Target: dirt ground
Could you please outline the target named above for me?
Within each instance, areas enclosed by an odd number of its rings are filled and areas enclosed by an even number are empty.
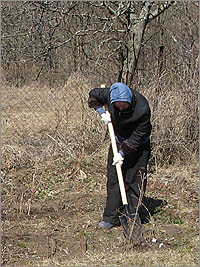
[[[182,169],[165,170],[149,175],[148,190],[145,204],[149,212],[144,209],[141,215],[143,224],[143,243],[139,246],[134,246],[125,239],[121,226],[110,230],[103,230],[98,227],[99,220],[101,220],[106,198],[106,174],[98,169],[91,171],[91,166],[86,166],[78,171],[66,168],[65,161],[62,160],[50,170],[41,174],[45,183],[45,188],[39,181],[35,181],[35,189],[24,186],[32,171],[27,169],[10,171],[2,180],[2,266],[107,266],[111,265],[120,266],[153,266],[198,265],[198,169],[194,167],[187,168],[187,172]]]

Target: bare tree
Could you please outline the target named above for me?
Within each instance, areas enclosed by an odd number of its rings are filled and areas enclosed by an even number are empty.
[[[116,3],[118,2],[111,3],[104,1],[103,3],[104,7],[108,9],[112,17],[118,20],[122,25],[125,30],[125,35],[123,39],[124,40],[120,40],[122,47],[120,48],[121,52],[121,56],[122,66],[120,73],[119,80],[129,85],[132,83],[134,74],[137,67],[137,65],[143,43],[145,31],[148,23],[157,17],[165,11],[176,2],[174,1],[169,1],[157,4],[154,3],[154,1],[144,1],[138,2],[134,1],[122,2]]]
[[[9,80],[14,78],[19,82],[26,78],[22,76],[28,74],[27,67],[34,68],[34,73],[31,80],[38,80],[41,74],[43,74],[48,71],[52,71],[58,68],[60,62],[58,54],[58,48],[64,43],[69,43],[65,40],[71,40],[73,25],[70,25],[70,22],[68,18],[70,13],[78,6],[79,2],[68,2],[67,4],[60,1],[28,1],[24,2],[2,2],[2,61],[4,69],[6,72]]]

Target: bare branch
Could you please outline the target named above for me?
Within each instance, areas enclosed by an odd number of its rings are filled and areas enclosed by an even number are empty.
[[[105,1],[103,2],[104,6],[105,7],[106,7],[109,12],[113,15],[124,25],[128,24],[125,22],[127,21],[125,21],[119,16],[123,14],[123,11],[122,14],[118,8],[118,12],[117,12],[114,10],[108,5],[107,6],[107,2]]]
[[[159,8],[149,14],[148,22],[152,21],[154,19],[164,12],[170,7],[175,4],[176,4],[176,1],[172,1],[168,2],[169,1],[165,2],[159,6]]]

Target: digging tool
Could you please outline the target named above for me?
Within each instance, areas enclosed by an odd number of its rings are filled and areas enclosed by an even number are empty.
[[[125,215],[123,215],[119,216],[120,221],[124,231],[124,235],[130,240],[134,241],[138,241],[141,237],[141,228],[140,228],[139,232],[139,236],[138,233],[137,228],[141,227],[141,226],[141,222],[138,214],[132,214],[130,213],[125,188],[123,176],[120,163],[115,164],[116,168],[118,179],[120,190],[122,201],[122,203],[124,207]],[[118,152],[118,150],[116,142],[115,135],[113,127],[111,120],[107,123],[108,127],[113,152],[114,158]],[[110,114],[107,110],[106,113]]]

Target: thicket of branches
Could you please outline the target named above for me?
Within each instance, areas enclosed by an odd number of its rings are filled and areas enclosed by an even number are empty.
[[[198,1],[190,2],[160,1],[103,2],[63,1],[44,1],[8,2],[4,1],[2,5],[2,65],[3,81],[12,85],[21,86],[36,81],[53,86],[64,85],[71,72],[78,70],[98,81],[109,84],[116,80],[120,80],[120,75],[128,73],[127,61],[130,66],[129,75],[134,74],[133,83],[140,81],[144,82],[156,74],[160,75],[167,71],[177,72],[181,75],[191,71],[195,75],[197,71],[198,45]],[[134,63],[132,67],[131,59]]]
[[[126,2],[110,1],[85,2],[81,1],[33,1],[17,2],[2,1],[1,5],[2,13],[1,55],[2,59],[2,77],[4,86],[19,87],[28,86],[36,82],[41,86],[47,86],[56,90],[65,86],[71,74],[78,73],[86,78],[94,87],[104,83],[109,86],[116,81],[122,81],[145,94],[149,100],[152,110],[153,129],[152,140],[154,144],[154,154],[159,160],[171,162],[176,155],[182,160],[186,155],[186,151],[197,153],[198,149],[198,57],[198,50],[199,32],[198,27],[199,5],[198,1],[187,2],[171,1],[130,1]]]

